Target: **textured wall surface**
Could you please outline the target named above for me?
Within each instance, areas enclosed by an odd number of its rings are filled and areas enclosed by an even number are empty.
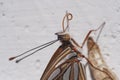
[[[79,44],[81,44],[85,36],[90,29],[94,29],[98,27],[101,23],[105,21],[107,23],[99,39],[98,43],[100,47],[106,61],[110,67],[117,75],[118,76],[120,76],[120,0],[0,0],[0,80],[39,80],[50,58],[53,54],[54,52],[60,44],[59,42],[54,44],[49,47],[38,52],[32,56],[29,57],[17,64],[13,62],[9,62],[8,59],[9,57],[17,55],[27,50],[52,40],[56,39],[56,36],[53,34],[62,30],[61,23],[61,22],[66,10],[72,13],[74,17],[70,24],[70,32],[71,34]],[[87,51],[83,51],[86,52],[87,54]]]

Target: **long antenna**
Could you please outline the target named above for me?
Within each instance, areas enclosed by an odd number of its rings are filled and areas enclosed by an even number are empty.
[[[18,60],[16,60],[16,64],[17,63],[27,57],[39,51],[40,50],[41,50],[49,46],[58,41],[59,40],[54,40],[52,41],[51,41],[42,45],[38,46],[27,51],[17,56],[9,58],[10,61],[15,59],[16,58],[17,58],[25,54],[34,50],[36,51],[32,52],[31,54],[29,54]],[[38,49],[36,50],[34,49]]]

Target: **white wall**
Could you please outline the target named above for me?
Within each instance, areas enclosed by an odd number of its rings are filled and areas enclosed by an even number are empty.
[[[72,13],[74,17],[70,24],[70,32],[75,39],[79,44],[81,44],[85,36],[90,29],[94,29],[96,28],[104,21],[107,23],[102,33],[98,43],[102,49],[101,49],[104,56],[108,64],[119,77],[120,75],[120,23],[120,0],[0,0],[0,80],[39,80],[41,75],[54,51],[55,51],[60,44],[58,43],[55,44],[43,50],[42,50],[17,64],[13,62],[9,62],[8,59],[9,57],[17,55],[27,50],[32,48],[49,41],[56,39],[55,33],[62,30],[61,26],[61,22],[66,10],[67,10]]]

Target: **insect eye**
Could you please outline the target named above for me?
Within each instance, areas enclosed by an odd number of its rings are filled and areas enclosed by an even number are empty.
[[[68,34],[60,34],[62,35],[58,35],[58,40],[63,41],[69,41],[70,39],[70,35]]]
[[[64,36],[63,34],[63,39],[66,41],[70,40],[70,35],[69,34],[65,34]]]

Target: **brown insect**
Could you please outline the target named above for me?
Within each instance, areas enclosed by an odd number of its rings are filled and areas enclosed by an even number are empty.
[[[91,47],[90,48],[92,39],[93,38],[89,37],[92,32],[97,31],[100,29],[102,29],[105,23],[102,24],[98,29],[94,30],[90,30],[84,40],[82,44],[82,46],[78,45],[78,43],[71,37],[67,31],[69,28],[69,21],[72,20],[73,17],[71,13],[66,13],[66,14],[63,19],[62,24],[63,31],[61,32],[56,33],[57,37],[58,36],[57,40],[54,40],[49,42],[42,45],[29,50],[17,56],[13,57],[12,57],[8,60],[12,60],[27,53],[32,51],[35,50],[35,51],[30,54],[29,54],[26,56],[18,60],[16,60],[17,63],[27,57],[31,55],[44,48],[49,46],[58,41],[62,42],[61,43],[61,44],[57,50],[55,52],[49,62],[45,70],[44,71],[42,76],[40,80],[87,80],[85,66],[86,65],[82,63],[83,58],[87,61],[90,66],[91,71],[93,72],[93,76],[94,76],[94,70],[98,70],[96,71],[97,73],[99,72],[104,74],[111,79],[109,79],[110,80],[117,80],[115,79],[111,76],[112,75],[108,73],[108,71],[101,69],[97,66],[94,63],[91,59],[84,56],[81,50],[83,47],[86,41],[88,40],[88,50],[89,54],[91,54],[90,51],[92,50],[98,50],[93,48],[95,47]],[[93,78],[96,80],[108,80],[108,79],[103,79],[105,78],[99,79]],[[66,20],[67,24],[66,28],[63,26],[65,25],[64,23]],[[93,54],[97,54],[94,51],[93,52]],[[94,58],[95,60],[95,57],[92,57],[93,60]],[[94,41],[95,45],[97,44]],[[99,76],[97,75],[95,75],[95,76]],[[92,56],[88,56],[90,57]]]

